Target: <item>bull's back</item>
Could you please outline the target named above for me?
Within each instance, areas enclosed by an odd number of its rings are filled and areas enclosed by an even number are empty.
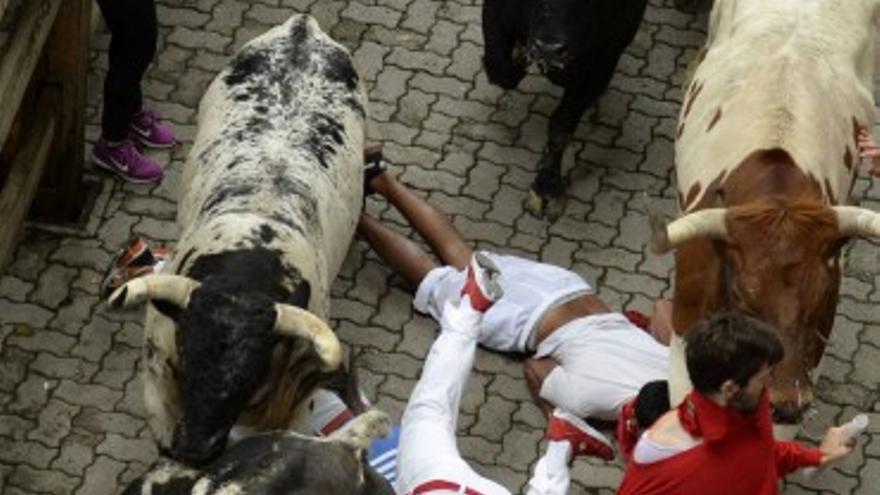
[[[322,294],[338,271],[354,231],[362,197],[362,158],[366,98],[347,51],[324,34],[312,18],[298,15],[248,43],[211,84],[200,105],[198,133],[186,164],[178,220],[183,229],[178,254],[193,248],[197,255],[233,247],[263,246],[283,253],[285,263],[300,267],[312,284],[313,293]]]
[[[683,209],[687,210],[698,204],[708,185],[720,180],[755,150],[778,148],[787,151],[801,169],[820,183],[828,201],[832,203],[844,200],[854,177],[858,155],[854,135],[854,125],[871,125],[874,111],[873,90],[874,19],[877,1],[871,0],[841,2],[830,0],[719,0],[714,3],[705,54],[689,84],[684,88],[676,148],[676,166]]]

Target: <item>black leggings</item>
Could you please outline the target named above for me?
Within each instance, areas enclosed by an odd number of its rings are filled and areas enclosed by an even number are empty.
[[[109,51],[109,67],[104,84],[104,102],[102,120],[102,133],[104,138],[111,141],[122,141],[128,135],[128,128],[132,118],[142,107],[141,80],[155,53],[158,35],[158,27],[154,0],[97,0],[111,35]]]

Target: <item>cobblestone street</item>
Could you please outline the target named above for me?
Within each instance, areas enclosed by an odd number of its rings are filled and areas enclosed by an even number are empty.
[[[116,495],[158,456],[143,416],[139,368],[143,312],[111,312],[98,296],[99,281],[115,252],[133,235],[173,243],[179,234],[174,219],[183,163],[194,136],[197,105],[208,83],[242,44],[297,12],[310,12],[331,35],[350,49],[370,98],[368,132],[370,140],[382,143],[393,173],[453,216],[455,225],[479,246],[573,268],[598,286],[600,296],[613,307],[650,312],[653,299],[671,295],[672,255],[656,256],[647,251],[649,211],[676,216],[673,147],[684,70],[705,37],[706,14],[679,13],[671,0],[652,0],[638,35],[623,57],[609,89],[583,119],[563,165],[570,183],[564,215],[552,224],[531,218],[522,207],[546,138],[546,125],[562,91],[534,73],[516,91],[504,92],[488,83],[482,67],[481,0],[159,0],[160,47],[145,83],[146,102],[174,124],[183,145],[152,155],[170,164],[160,185],[127,185],[94,171],[103,187],[87,222],[75,231],[29,227],[11,264],[0,279],[0,493],[7,495],[42,494]],[[368,398],[398,421],[438,328],[434,321],[413,312],[411,291],[357,238],[333,287],[332,322],[343,342],[362,351],[360,377]],[[834,331],[825,356],[815,414],[799,438],[814,442],[831,423],[846,421],[859,411],[880,411],[880,243],[850,242],[845,251],[845,273]],[[520,493],[544,444],[545,421],[529,395],[518,359],[480,350],[463,402],[459,425],[459,448],[477,471]],[[796,472],[787,483],[784,494],[880,494],[880,415],[873,413],[870,434],[840,466],[808,481]],[[578,460],[574,464],[571,494],[613,494],[622,476],[621,463]],[[109,37],[103,26],[92,40],[87,137],[91,144],[99,135],[101,93]],[[880,181],[861,174],[852,201],[880,212]],[[370,197],[367,210],[413,238],[403,218],[383,202]]]

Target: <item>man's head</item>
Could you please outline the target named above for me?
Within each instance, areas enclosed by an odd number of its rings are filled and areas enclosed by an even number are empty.
[[[754,319],[737,313],[723,313],[710,318],[687,333],[685,337],[687,343],[686,358],[688,372],[695,389],[700,393],[716,400],[724,406],[743,412],[753,412],[757,407],[765,388],[770,385],[773,367],[782,360],[784,352],[782,343],[769,326]]]

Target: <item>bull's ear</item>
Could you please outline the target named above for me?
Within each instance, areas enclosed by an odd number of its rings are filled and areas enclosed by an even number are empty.
[[[311,291],[310,283],[307,280],[303,279],[296,287],[294,291],[289,298],[289,303],[294,306],[305,308],[309,307]]]

